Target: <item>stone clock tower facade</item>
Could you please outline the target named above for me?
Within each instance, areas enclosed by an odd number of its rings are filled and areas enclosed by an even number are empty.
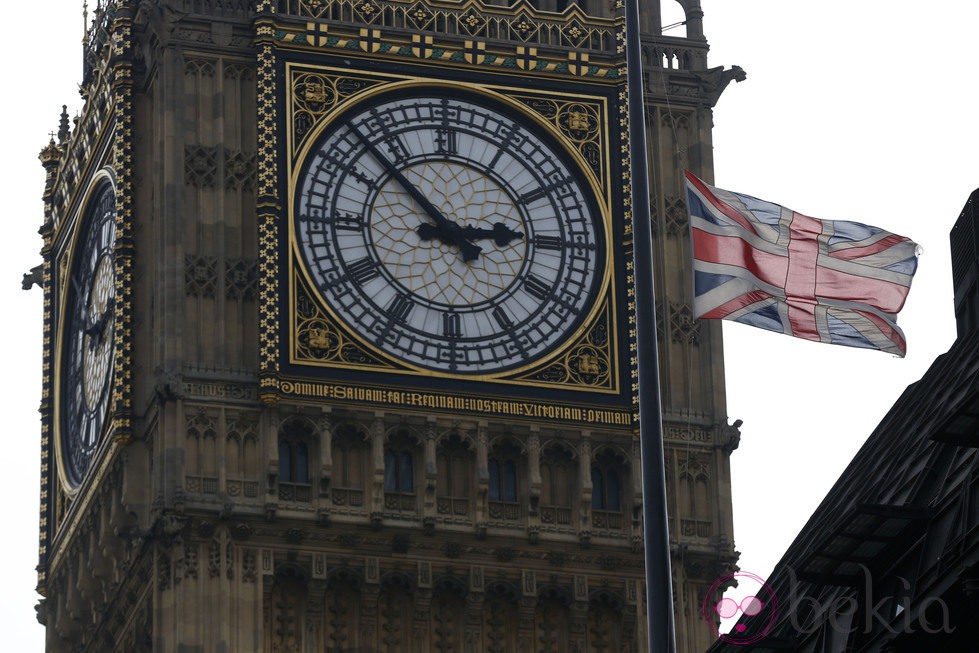
[[[616,3],[360,0],[104,1],[93,7],[84,47],[83,110],[72,127],[67,118],[41,156],[47,174],[43,236],[45,315],[39,611],[50,651],[637,651],[645,649],[631,217],[621,5]],[[707,68],[699,2],[684,0],[687,37],[663,36],[658,2],[646,3],[647,111],[674,588],[679,651],[701,651],[711,642],[699,608],[707,587],[734,564],[728,458],[739,435],[726,421],[720,328],[690,319],[687,227],[681,189],[683,168],[711,178],[711,108],[734,72]]]

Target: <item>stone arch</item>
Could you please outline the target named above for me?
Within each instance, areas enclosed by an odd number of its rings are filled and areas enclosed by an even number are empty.
[[[518,614],[518,604],[519,594],[515,586],[504,581],[495,581],[487,584],[483,606],[483,650],[489,653],[507,653],[518,650],[517,634],[519,625]]]
[[[414,595],[414,584],[409,574],[399,571],[393,571],[383,575],[380,580],[380,592],[378,598],[378,612],[380,619],[380,650],[392,653],[396,653],[407,649],[411,642]]]
[[[436,651],[448,653],[462,650],[465,636],[466,599],[468,592],[465,582],[454,576],[448,575],[437,579],[433,586],[432,597],[432,618],[431,631],[433,644]]]
[[[324,643],[327,651],[357,650],[363,644],[360,640],[361,607],[362,601],[361,589],[363,582],[362,575],[346,566],[332,569],[327,573],[327,589],[325,598]]]
[[[571,630],[571,620],[570,607],[572,603],[571,592],[566,588],[555,585],[548,585],[539,588],[537,606],[535,612],[535,651],[542,653],[560,653],[571,650],[570,634]]]
[[[302,567],[293,563],[286,563],[277,567],[274,573],[272,589],[267,614],[268,621],[266,628],[267,650],[305,650],[307,606],[309,594],[308,575]]]
[[[588,653],[609,653],[622,650],[623,644],[622,638],[624,601],[621,595],[608,589],[601,589],[590,592],[588,614]]]

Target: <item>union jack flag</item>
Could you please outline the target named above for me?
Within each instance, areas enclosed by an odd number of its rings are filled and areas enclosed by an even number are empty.
[[[849,346],[877,349],[903,356],[906,352],[905,336],[896,323],[896,315],[904,305],[917,264],[917,245],[907,238],[871,226],[849,221],[818,220],[767,201],[710,186],[686,171],[687,200],[693,244],[695,317],[731,320],[810,340]]]

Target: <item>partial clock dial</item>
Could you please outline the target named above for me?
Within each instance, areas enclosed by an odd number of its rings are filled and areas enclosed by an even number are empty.
[[[297,239],[302,260],[324,302],[351,330],[383,352],[417,368],[469,375],[495,374],[525,365],[545,356],[568,339],[590,311],[605,271],[605,232],[595,201],[570,157],[547,130],[513,110],[481,96],[450,96],[432,92],[388,97],[359,105],[334,120],[316,142],[299,174],[294,208]]]
[[[114,324],[115,290],[114,261],[116,202],[112,186],[107,183],[95,194],[87,211],[73,257],[65,306],[60,394],[60,426],[62,457],[68,479],[75,486],[83,480],[102,437],[108,411],[114,355]]]

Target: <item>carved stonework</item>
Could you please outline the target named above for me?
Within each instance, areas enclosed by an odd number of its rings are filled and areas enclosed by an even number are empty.
[[[224,148],[224,185],[226,190],[250,190],[254,187],[255,179],[256,157],[254,153],[247,154],[239,151],[234,151]]]
[[[257,266],[256,261],[242,258],[231,258],[226,260],[225,275],[225,291],[228,298],[241,300],[254,301],[257,294]]]
[[[683,344],[687,343],[697,345],[701,342],[701,322],[693,317],[691,308],[689,304],[685,302],[670,302],[670,322],[672,339],[674,343]]]
[[[185,182],[189,185],[201,188],[214,188],[217,174],[217,166],[219,153],[217,147],[198,146],[185,146],[184,165]]]
[[[666,214],[666,232],[672,236],[680,236],[686,234],[688,230],[688,216],[686,204],[684,198],[673,196],[668,196],[665,198]]]
[[[185,277],[185,291],[188,296],[214,298],[217,282],[217,260],[214,256],[186,254],[184,259]]]

